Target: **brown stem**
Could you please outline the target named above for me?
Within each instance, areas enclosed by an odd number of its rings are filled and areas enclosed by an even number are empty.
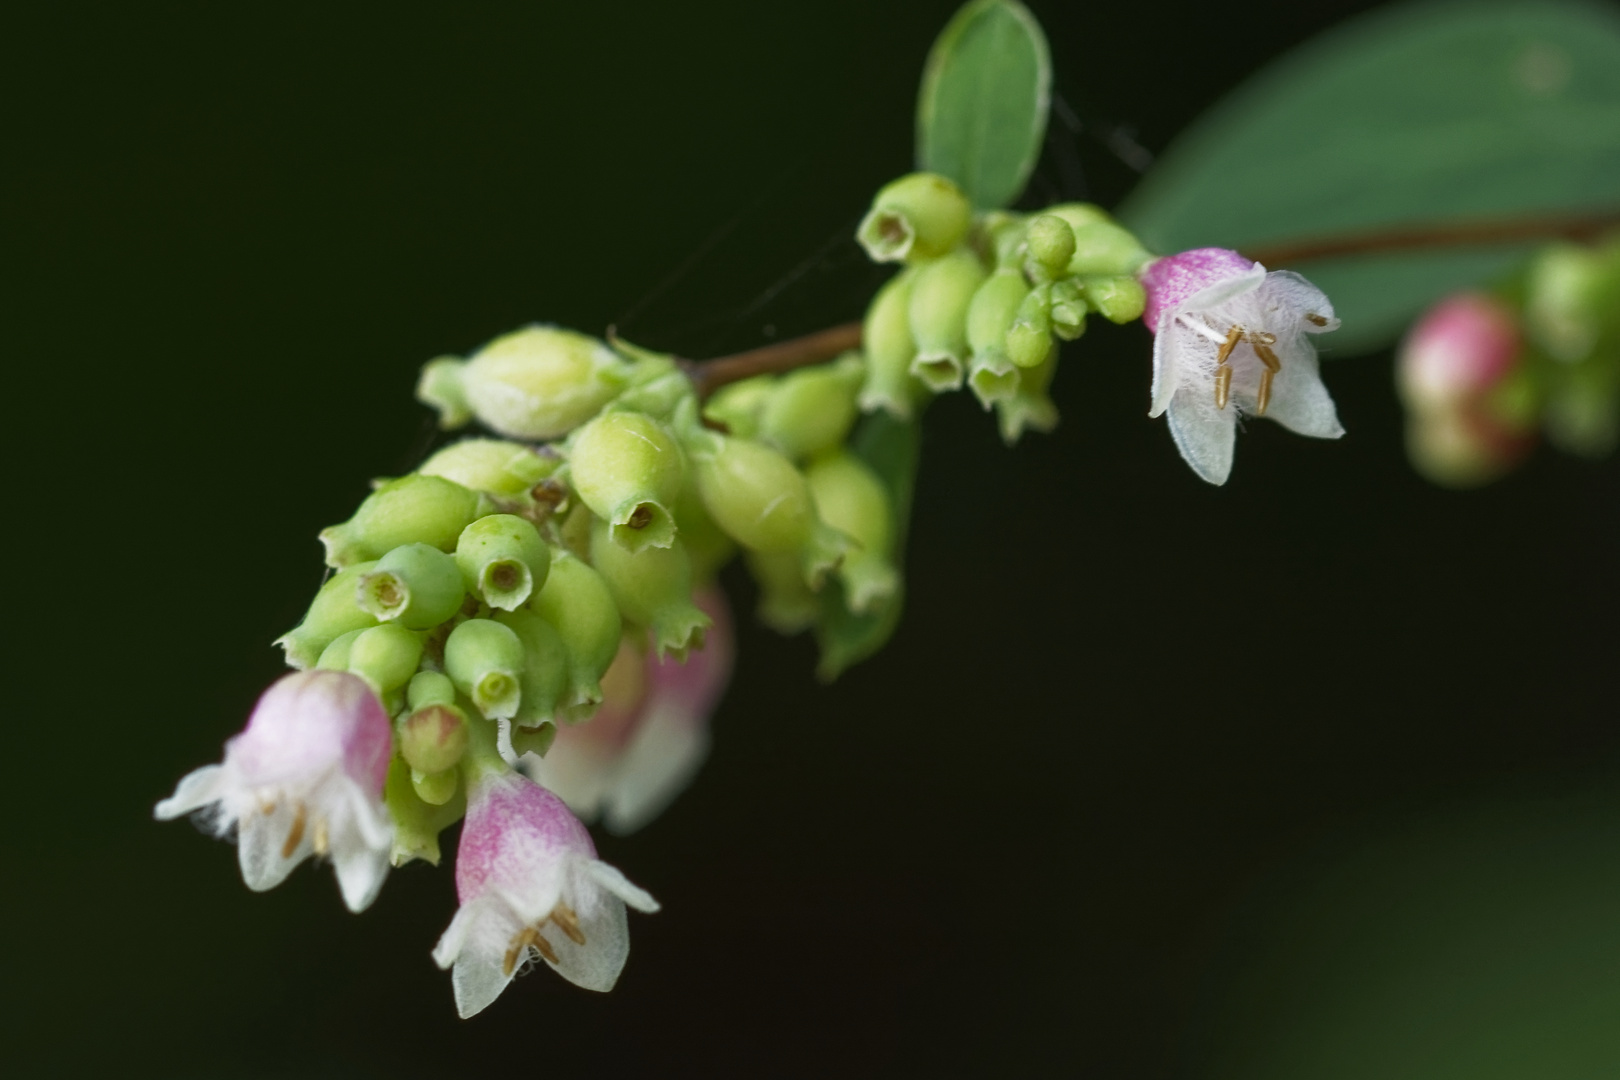
[[[693,382],[700,398],[705,398],[722,386],[760,374],[783,372],[833,359],[842,353],[861,346],[862,323],[857,321],[836,326],[801,337],[703,362],[681,361],[681,365]]]
[[[1244,253],[1266,266],[1287,265],[1334,257],[1436,247],[1486,245],[1544,238],[1589,239],[1605,229],[1620,224],[1620,209],[1595,214],[1552,216],[1531,219],[1462,221],[1438,225],[1406,226],[1376,231],[1324,236],[1249,248]]]

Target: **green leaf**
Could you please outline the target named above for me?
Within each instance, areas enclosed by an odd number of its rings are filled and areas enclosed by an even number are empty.
[[[1035,17],[1017,0],[973,0],[958,11],[933,45],[924,71],[917,112],[917,167],[947,176],[962,187],[978,210],[1008,206],[1019,197],[1041,151],[1050,99],[1051,65],[1046,39]]]
[[[1379,12],[1327,32],[1271,65],[1211,110],[1173,145],[1118,213],[1151,250],[1167,253],[1210,245],[1248,250],[1272,243],[1401,226],[1606,210],[1620,205],[1620,13],[1608,6],[1568,2],[1423,3]],[[1368,351],[1390,343],[1417,314],[1443,294],[1503,275],[1537,244],[1521,243],[1327,259],[1298,264],[1333,300],[1344,327],[1321,342],[1330,353]]]
[[[881,410],[865,416],[851,437],[848,449],[872,468],[888,489],[895,520],[894,559],[903,570],[903,557],[919,454],[919,424],[917,420],[902,421]],[[847,609],[842,585],[835,578],[821,593],[821,614],[816,631],[821,653],[817,676],[830,683],[848,667],[872,655],[885,644],[899,623],[904,601],[904,579],[892,600],[879,611],[858,616]]]

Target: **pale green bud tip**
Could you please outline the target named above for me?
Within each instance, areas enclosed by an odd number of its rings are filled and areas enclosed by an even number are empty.
[[[892,600],[898,592],[900,579],[897,569],[884,559],[861,559],[847,562],[839,571],[845,588],[845,600],[850,611],[858,615],[873,613],[880,610]]]
[[[935,394],[960,389],[965,375],[965,370],[961,358],[946,352],[918,353],[910,365],[910,374]]]
[[[452,769],[443,772],[435,773],[422,773],[416,770],[412,771],[412,786],[417,796],[430,805],[441,806],[449,802],[455,795],[459,781],[459,772]]]
[[[1145,289],[1139,281],[1127,274],[1106,277],[1086,279],[1083,291],[1091,306],[1115,324],[1122,324],[1141,318],[1145,308],[1146,298]]]
[[[915,261],[936,258],[956,247],[967,233],[972,214],[971,204],[959,187],[945,177],[930,173],[913,173],[892,182],[879,191],[857,232],[857,238],[873,260],[879,262]]]
[[[1030,260],[1048,277],[1057,276],[1066,268],[1075,254],[1076,246],[1074,231],[1062,217],[1052,214],[1043,214],[1034,218],[1027,227],[1026,239]]]
[[[465,439],[437,451],[417,471],[424,475],[443,477],[468,488],[505,496],[522,495],[554,472],[560,462],[555,456],[547,457],[520,443],[489,439]]]
[[[706,631],[714,621],[697,606],[689,602],[669,604],[656,612],[649,625],[655,652],[661,660],[668,654],[683,662],[689,649],[702,649]]]
[[[473,418],[473,410],[466,397],[463,379],[464,362],[455,356],[444,356],[431,361],[423,366],[416,390],[418,400],[438,411],[440,427],[447,430],[463,426]]]
[[[458,540],[454,562],[458,568],[458,579],[493,608],[512,612],[523,605],[548,576],[550,564],[550,550],[532,523],[516,515],[499,514],[486,516],[468,525]]]
[[[556,738],[557,726],[551,722],[545,722],[536,727],[513,727],[511,731],[511,743],[514,753],[520,757],[526,753],[531,753],[543,758]]]
[[[521,641],[510,628],[488,619],[469,619],[456,627],[447,638],[444,650],[444,667],[455,686],[470,698],[484,716],[491,719],[507,719],[516,714],[521,698],[520,676],[524,665],[524,650]]]
[[[438,773],[454,768],[460,761],[467,748],[467,717],[454,705],[436,704],[414,710],[400,722],[398,732],[398,750],[413,770],[422,773]]]
[[[1084,333],[1086,317],[1089,310],[1082,288],[1074,279],[1066,279],[1055,283],[1051,286],[1049,315],[1051,331],[1061,340],[1070,341],[1077,339]]]
[[[840,567],[851,550],[859,546],[847,534],[818,521],[816,527],[801,554],[800,563],[804,581],[812,590],[819,590],[825,582],[827,575]]]
[[[597,413],[627,382],[629,367],[602,342],[584,335],[550,326],[534,326],[497,338],[468,361],[461,375],[466,399],[478,418],[499,433],[516,438],[542,440],[561,437]]]
[[[422,636],[396,623],[389,623],[359,632],[351,643],[348,660],[348,670],[362,677],[381,695],[387,695],[406,686],[420,663],[423,651]]]
[[[1072,229],[1077,247],[1067,269],[1067,275],[1110,275],[1133,274],[1152,257],[1132,234],[1123,228],[1110,222],[1097,222]]]
[[[452,557],[427,544],[413,543],[394,549],[378,561],[374,569],[360,578],[357,587],[357,605],[381,621],[399,621],[402,626],[413,630],[428,629],[447,620],[459,610],[464,597],[461,575]]]
[[[974,354],[968,379],[970,388],[986,410],[990,409],[995,402],[1008,399],[1016,393],[1019,383],[1019,371],[1004,354],[988,353]]]
[[[454,704],[456,696],[454,685],[448,676],[436,671],[421,671],[411,678],[408,688],[407,695],[408,707],[414,711],[432,705],[447,705]]]

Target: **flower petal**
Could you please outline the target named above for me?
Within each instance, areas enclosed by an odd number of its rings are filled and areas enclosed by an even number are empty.
[[[655,818],[685,789],[706,758],[709,747],[708,726],[674,702],[659,701],[650,706],[640,726],[617,766],[615,783],[605,792],[604,825],[613,834],[627,835]]]
[[[594,881],[630,906],[644,913],[655,913],[662,907],[649,893],[628,881],[618,869],[599,860],[592,860],[587,867],[587,872]]]
[[[364,845],[355,845],[345,850],[333,849],[332,862],[346,906],[354,913],[363,912],[375,899],[388,872],[391,847],[376,848]]]
[[[476,1015],[495,1001],[512,980],[512,975],[505,972],[502,960],[479,951],[466,951],[454,963],[452,982],[457,1010],[460,1017],[466,1019]]]
[[[157,820],[171,820],[218,801],[221,797],[224,784],[224,773],[222,765],[209,765],[197,769],[183,777],[177,785],[174,794],[158,803],[153,814]]]
[[[593,991],[606,992],[613,988],[628,958],[629,936],[625,904],[616,896],[596,887],[593,881],[583,886],[596,894],[590,905],[582,904],[575,909],[580,931],[585,940],[583,945],[576,943],[554,926],[547,926],[544,933],[559,962],[551,965],[560,975],[576,985]]]
[[[283,798],[268,812],[250,812],[238,822],[238,857],[244,881],[253,891],[266,891],[281,883],[297,865],[311,854],[311,830],[306,826],[298,830],[296,823],[300,808]],[[296,829],[302,833],[288,855],[282,855],[288,841]]]
[[[1307,343],[1302,343],[1302,348],[1293,351],[1285,360],[1273,383],[1270,401],[1265,417],[1299,434],[1321,438],[1340,438],[1345,432],[1337,417],[1335,405],[1321,378],[1317,359]]]
[[[1183,458],[1201,478],[1212,484],[1221,485],[1228,479],[1232,464],[1235,439],[1235,408],[1217,409],[1211,397],[1190,388],[1175,395],[1168,407],[1168,418],[1171,434]]]

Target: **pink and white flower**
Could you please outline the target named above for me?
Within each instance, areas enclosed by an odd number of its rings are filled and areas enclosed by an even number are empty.
[[[199,811],[199,820],[223,837],[235,831],[243,880],[254,891],[268,890],[283,881],[295,866],[311,856],[330,856],[347,907],[358,913],[373,901],[387,872],[393,829],[382,796],[392,745],[391,725],[383,706],[366,682],[351,674],[326,669],[291,673],[271,685],[258,700],[245,729],[226,743],[223,763],[198,769],[181,779],[173,795],[156,805],[155,816],[162,821]]]
[[[1311,336],[1339,327],[1328,297],[1302,277],[1290,272],[1272,272],[1232,250],[1205,247],[1152,261],[1140,274],[1147,298],[1143,321],[1155,335],[1151,417],[1167,413],[1172,435],[1184,459],[1203,480],[1222,485],[1230,474],[1238,416],[1265,416],[1300,434],[1333,439],[1343,434],[1332,399],[1323,385]]]
[[[694,594],[694,601],[713,621],[701,650],[691,650],[683,662],[655,658],[627,639],[603,681],[604,700],[595,717],[583,724],[563,726],[543,759],[525,759],[531,776],[564,800],[573,811],[588,822],[600,816],[607,830],[620,835],[632,832],[656,817],[689,783],[706,758],[710,744],[709,719],[728,684],[734,661],[736,637],[724,593],[712,584]]]
[[[1398,380],[1403,396],[1410,407],[1428,410],[1463,405],[1494,387],[1515,369],[1521,349],[1521,335],[1513,313],[1504,303],[1479,293],[1461,293],[1448,297],[1427,312],[1402,342],[1397,361]]]
[[[479,772],[472,781],[456,861],[456,882],[460,908],[432,954],[441,968],[453,968],[452,979],[458,1013],[466,1019],[493,1003],[533,953],[575,985],[602,992],[612,989],[628,956],[629,943],[625,904],[645,912],[656,912],[660,905],[616,869],[599,860],[587,830],[558,797],[518,773],[495,769]]]

